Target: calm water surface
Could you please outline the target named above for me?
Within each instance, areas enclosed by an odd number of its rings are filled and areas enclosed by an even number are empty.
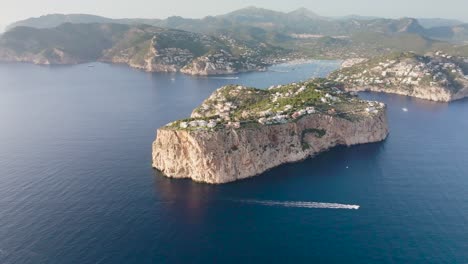
[[[301,163],[282,166],[252,179],[221,186],[208,186],[185,180],[166,179],[151,169],[151,146],[157,128],[175,119],[185,117],[219,86],[232,83],[261,87],[307,79],[311,76],[323,76],[338,66],[337,62],[317,62],[306,65],[280,66],[269,72],[242,74],[237,78],[197,78],[174,74],[148,74],[120,66],[97,64],[92,68],[85,65],[52,68],[18,64],[0,64],[0,264],[32,263],[224,263],[253,262],[282,263],[298,262],[357,263],[468,263],[468,100],[450,104],[434,103],[397,96],[374,94],[361,94],[364,98],[380,100],[387,103],[391,135],[386,142],[347,148],[338,148]],[[359,205],[360,210],[302,208],[294,203],[299,201]],[[280,206],[282,202],[291,202],[289,207]]]

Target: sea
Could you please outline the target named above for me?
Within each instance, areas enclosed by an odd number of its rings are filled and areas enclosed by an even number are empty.
[[[98,63],[48,67],[25,64],[0,64],[0,263],[4,264],[227,263],[468,263],[468,99],[446,104],[393,95],[362,93],[361,98],[381,101],[387,104],[390,134],[385,142],[349,147],[338,147],[302,162],[280,166],[257,177],[229,184],[216,186],[166,178],[151,168],[151,148],[158,128],[176,119],[184,118],[217,88],[229,84],[238,84],[262,88],[325,76],[340,65],[340,61],[311,61],[300,64],[276,65],[267,71],[219,77],[194,77],[178,74],[147,73],[123,66]]]

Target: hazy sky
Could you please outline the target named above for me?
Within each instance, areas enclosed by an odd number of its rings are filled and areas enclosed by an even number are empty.
[[[454,18],[468,21],[468,0],[318,0],[199,0],[0,0],[0,29],[12,22],[30,17],[53,13],[84,13],[93,14],[116,18],[140,17],[145,18],[165,18],[169,16],[176,15],[187,17],[200,17],[225,13],[240,8],[252,5],[281,11],[290,11],[300,7],[305,7],[321,15],[334,16],[353,14],[388,17],[401,17],[405,16],[418,17],[433,17]]]

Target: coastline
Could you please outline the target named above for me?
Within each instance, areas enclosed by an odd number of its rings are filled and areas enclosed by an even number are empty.
[[[112,65],[120,65],[125,66],[129,68],[144,72],[153,73],[179,73],[184,74],[188,76],[202,77],[225,76],[233,76],[238,74],[256,72],[266,72],[271,70],[271,67],[282,66],[290,67],[298,65],[304,65],[314,63],[319,61],[334,62],[339,64],[344,60],[330,59],[317,59],[302,58],[298,59],[294,59],[288,60],[276,59],[271,62],[267,63],[263,67],[259,67],[256,69],[242,69],[235,71],[224,71],[220,70],[211,74],[196,74],[198,73],[190,74],[189,72],[182,69],[164,70],[149,70],[144,67],[145,66],[132,64],[125,62],[116,62],[109,60],[82,61],[78,61],[71,63],[39,63],[29,60],[1,60],[0,58],[0,63],[5,64],[28,64],[38,66],[50,67],[61,66],[67,66],[82,65],[96,63],[102,63]]]

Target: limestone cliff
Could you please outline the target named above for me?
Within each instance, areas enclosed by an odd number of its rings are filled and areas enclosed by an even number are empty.
[[[468,96],[468,62],[463,58],[450,56],[437,51],[435,54],[429,54],[426,56],[417,55],[413,53],[405,53],[368,60],[356,63],[331,74],[330,78],[336,81],[344,83],[344,89],[348,91],[368,91],[390,93],[415,97],[428,100],[444,102],[448,102],[464,98]]]
[[[387,137],[388,131],[385,106],[377,102],[365,102],[349,95],[342,94],[335,89],[331,90],[315,83],[296,84],[264,91],[240,87],[224,87],[217,91],[199,108],[194,111],[191,119],[174,122],[158,130],[156,140],[153,145],[153,167],[163,172],[166,176],[176,178],[189,178],[199,182],[218,184],[230,182],[255,176],[282,164],[300,161],[339,145],[347,146],[382,141]],[[292,102],[299,97],[297,104],[285,105],[282,102]],[[263,106],[264,100],[275,101],[269,106]],[[233,101],[232,98],[241,98],[242,101]],[[253,99],[259,97],[265,98],[256,101]],[[316,95],[318,100],[314,101]]]
[[[403,86],[383,87],[378,85],[356,86],[349,86],[345,89],[348,91],[361,92],[363,91],[378,92],[395,94],[423,99],[438,102],[449,102],[461,99],[468,97],[468,81],[467,84],[461,89],[456,92],[452,92],[444,87],[438,86],[433,86],[419,85],[411,88]]]

